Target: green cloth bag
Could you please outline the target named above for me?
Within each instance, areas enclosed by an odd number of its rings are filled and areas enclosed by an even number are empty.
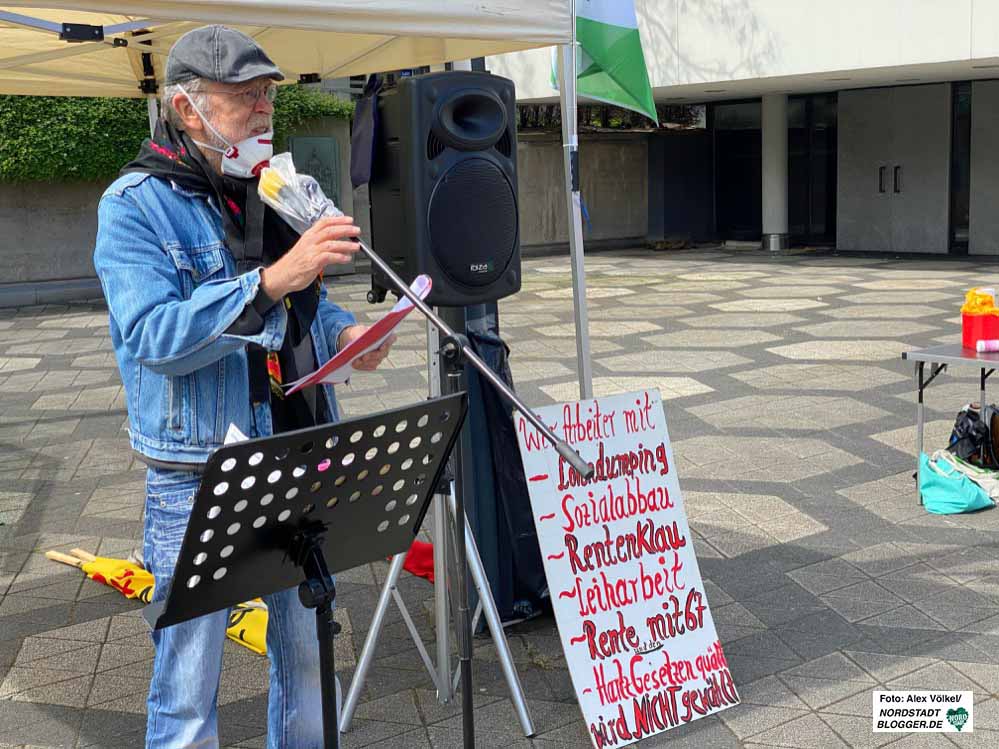
[[[919,485],[924,507],[929,512],[935,514],[956,514],[976,511],[994,506],[994,502],[982,488],[948,463],[941,461],[932,461],[926,453],[920,453]]]

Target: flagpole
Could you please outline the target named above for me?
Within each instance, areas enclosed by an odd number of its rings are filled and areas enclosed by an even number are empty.
[[[580,191],[578,148],[576,84],[577,76],[576,1],[570,0],[571,22],[570,44],[561,46],[558,58],[558,71],[562,118],[563,159],[565,178],[569,242],[573,289],[574,317],[576,335],[577,365],[581,400],[593,398],[592,369],[586,300],[586,287]]]

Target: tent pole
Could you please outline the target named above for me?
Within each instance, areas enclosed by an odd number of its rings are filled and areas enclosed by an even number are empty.
[[[156,124],[159,116],[158,103],[155,96],[147,96],[147,108],[150,133],[150,137],[154,137]]]
[[[576,87],[575,6],[573,2],[573,21],[572,44],[560,46],[558,60],[559,87],[562,121],[563,157],[568,219],[568,228],[572,273],[577,355],[577,368],[581,400],[593,398],[592,375],[586,294],[586,287],[579,178]]]
[[[6,11],[0,11],[0,21],[15,25],[55,34],[59,35],[62,31],[62,24],[29,16]]]

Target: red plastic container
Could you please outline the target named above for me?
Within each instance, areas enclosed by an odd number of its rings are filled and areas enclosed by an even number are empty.
[[[976,350],[978,340],[994,340],[999,339],[999,316],[993,315],[969,315],[962,312],[962,343],[965,348]]]

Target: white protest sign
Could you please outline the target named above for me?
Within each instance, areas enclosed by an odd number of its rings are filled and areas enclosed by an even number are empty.
[[[597,748],[622,746],[735,705],[739,700],[705,596],[679,486],[661,398],[656,389],[541,408],[538,416],[595,467],[595,477],[588,482],[572,469],[519,413],[514,416],[551,597],[570,674],[593,743]]]

